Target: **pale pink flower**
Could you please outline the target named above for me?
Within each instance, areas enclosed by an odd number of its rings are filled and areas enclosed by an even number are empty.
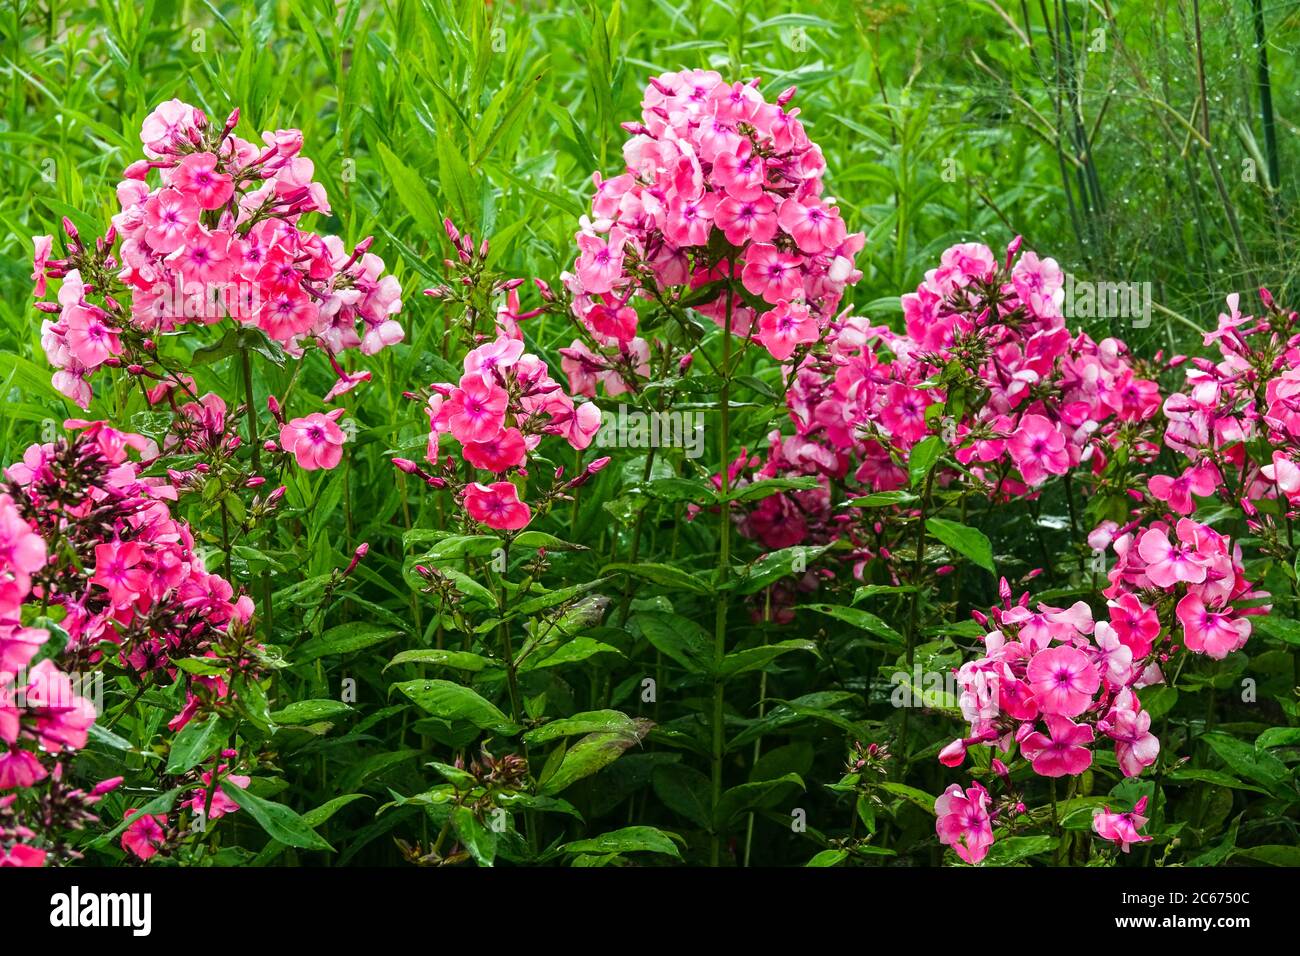
[[[984,787],[976,781],[965,791],[957,784],[953,784],[935,801],[936,831],[941,843],[952,847],[961,859],[970,864],[977,864],[983,860],[994,840],[989,809],[989,796]]]
[[[1092,828],[1102,838],[1114,842],[1125,854],[1129,853],[1132,844],[1152,841],[1152,837],[1138,832],[1148,821],[1144,814],[1149,798],[1144,796],[1137,801],[1132,811],[1120,813],[1111,813],[1109,806],[1105,806],[1093,817]]]
[[[347,436],[337,424],[337,419],[344,414],[345,409],[338,408],[326,413],[312,413],[307,416],[291,420],[281,427],[280,444],[283,450],[294,455],[298,465],[305,470],[332,469],[338,465],[342,457],[342,448]]]
[[[1041,776],[1050,777],[1082,774],[1092,764],[1092,754],[1087,745],[1094,740],[1094,729],[1086,724],[1076,724],[1067,717],[1052,712],[1044,716],[1051,737],[1036,731],[1029,734],[1021,741],[1021,752],[1032,764],[1034,771]]]
[[[1041,713],[1071,717],[1082,713],[1089,705],[1100,684],[1100,678],[1096,668],[1083,652],[1071,646],[1056,646],[1039,651],[1030,662],[1025,675]]]
[[[816,319],[803,303],[791,303],[781,300],[775,308],[763,314],[759,321],[759,339],[773,357],[781,362],[787,360],[799,345],[818,341],[820,334]]]
[[[227,203],[233,193],[233,181],[231,176],[217,171],[218,157],[210,153],[194,153],[186,156],[171,173],[171,185],[175,188],[194,196],[201,208],[209,210],[219,208]]]

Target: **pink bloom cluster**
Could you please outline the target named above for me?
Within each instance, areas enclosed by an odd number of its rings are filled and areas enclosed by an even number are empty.
[[[46,604],[64,609],[61,625],[70,638],[63,656],[87,666],[98,664],[106,650],[116,654],[122,666],[139,675],[152,672],[167,682],[177,677],[175,659],[211,655],[213,642],[234,627],[247,632],[254,610],[251,598],[236,594],[229,581],[204,569],[188,525],[172,516],[168,501],[176,499],[176,489],[168,479],[145,477],[127,452],[148,447],[145,439],[98,422],[69,421],[68,426],[79,431],[73,439],[29,447],[20,461],[7,468],[8,493],[27,525],[40,531],[37,540],[58,541],[61,546],[36,583]],[[218,676],[188,676],[187,703],[168,726],[178,730],[199,710],[203,698],[225,697],[226,682]],[[19,631],[1,645],[16,654],[24,638]]]
[[[48,657],[27,668],[49,640],[49,630],[22,625],[22,606],[35,592],[43,595],[45,587],[35,581],[48,564],[47,544],[8,493],[0,493],[0,792],[32,787],[51,778],[54,782],[46,801],[58,800],[61,817],[81,824],[88,808],[119,781],[108,781],[88,794],[81,791],[63,792],[61,755],[82,749],[97,715],[93,704],[78,693],[73,681]],[[43,866],[48,852],[35,844],[40,834],[15,817],[15,793],[0,797],[0,866]]]
[[[1172,521],[1154,521],[1143,527],[1135,524],[1123,529],[1100,528],[1089,537],[1094,545],[1104,544],[1108,536],[1118,561],[1108,572],[1109,586],[1103,593],[1114,605],[1123,602],[1135,609],[1154,603],[1163,595],[1171,595],[1176,602],[1175,613],[1186,649],[1219,660],[1244,646],[1251,633],[1250,613],[1265,613],[1267,608],[1241,608],[1235,603],[1265,596],[1245,578],[1240,545],[1206,525],[1185,517]]]
[[[35,237],[35,296],[46,296],[46,276],[62,278],[56,303],[41,303],[42,310],[59,315],[43,324],[42,339],[49,361],[55,367],[54,386],[84,408],[92,398],[90,375],[105,364],[135,363],[146,366],[155,355],[153,337],[190,323],[215,324],[229,317],[241,325],[255,327],[295,356],[313,342],[332,356],[355,347],[368,356],[402,340],[400,285],[364,240],[350,253],[339,238],[305,231],[298,225],[303,214],[330,211],[324,188],[314,180],[313,162],[301,155],[302,135],[296,129],[264,133],[260,145],[234,135],[238,111],[222,126],[214,126],[203,112],[176,99],[162,104],[144,120],[141,136],[147,158],[129,166],[116,190],[120,208],[105,236],[88,246],[65,219],[67,258],[52,260],[52,236]],[[341,377],[330,398],[357,384],[334,364]],[[151,186],[148,179],[156,169],[159,182]]]
[[[129,808],[123,817],[129,822],[122,835],[120,842],[121,847],[142,861],[148,861],[159,853],[168,842],[171,835],[170,820],[167,814],[145,814],[134,808]],[[239,809],[239,805],[215,785],[213,773],[206,770],[199,775],[201,785],[192,791],[182,805],[197,818],[214,821]],[[217,769],[216,781],[227,780],[241,789],[246,789],[252,779],[248,776],[229,772],[227,764],[220,764]],[[235,750],[227,749],[221,753],[226,759],[238,756]]]
[[[474,520],[499,530],[517,530],[527,525],[532,515],[529,506],[519,498],[517,486],[503,477],[512,473],[527,478],[527,458],[547,435],[560,436],[578,451],[589,447],[602,422],[598,407],[591,402],[576,403],[550,375],[547,363],[527,351],[515,325],[498,327],[496,338],[485,341],[465,355],[459,384],[434,383],[426,407],[431,429],[427,452],[429,462],[440,465],[439,440],[445,434],[460,442],[463,459],[476,470],[489,472],[497,479],[489,483],[471,482],[463,490],[463,506]],[[414,464],[399,459],[399,467],[413,474]]]
[[[1238,294],[1227,296],[1228,312],[1220,314],[1216,331],[1206,334],[1204,344],[1217,346],[1221,358],[1216,362],[1202,358],[1187,359],[1186,388],[1165,400],[1166,444],[1192,462],[1178,479],[1153,478],[1149,490],[1180,514],[1189,514],[1195,508],[1188,492],[1204,497],[1230,487],[1250,514],[1256,513],[1251,503],[1264,499],[1284,499],[1291,509],[1300,504],[1300,328],[1300,314],[1279,309],[1267,289],[1259,290],[1265,312],[1259,318],[1241,313]],[[1262,438],[1269,447],[1267,462],[1253,461],[1247,445]]]
[[[1028,593],[1013,604],[1003,581],[1004,607],[992,609],[993,629],[984,638],[985,656],[962,665],[957,674],[962,714],[970,723],[969,736],[952,741],[939,755],[940,761],[951,768],[963,764],[970,745],[995,743],[1005,754],[1015,744],[1037,774],[1047,777],[1078,776],[1092,765],[1094,744],[1106,739],[1112,746],[1124,776],[1136,776],[1157,759],[1160,741],[1149,731],[1151,716],[1142,710],[1134,689],[1164,680],[1154,658],[1150,631],[1154,615],[1141,614],[1134,620],[1129,607],[1112,606],[1108,621],[1094,621],[1091,609],[1084,601],[1064,609],[1041,604],[1031,609]]]
[[[728,83],[715,71],[693,70],[652,77],[643,97],[641,121],[623,124],[631,136],[624,145],[625,172],[607,181],[596,173],[591,217],[585,217],[576,238],[579,253],[572,272],[562,278],[591,345],[576,339],[564,355],[573,393],[592,395],[599,380],[613,396],[632,386],[628,378],[645,375],[649,346],[638,334],[637,298],[691,307],[740,336],[756,338],[780,362],[817,341],[839,306],[845,287],[860,278],[853,261],[865,242],[862,233],[849,234],[834,203],[823,195],[824,158],[818,145],[810,141],[796,109],[785,109],[795,93],[793,87],[767,103],[755,81]]]
[[[1069,334],[1060,310],[1062,274],[1055,261],[1020,250],[1016,239],[1000,264],[988,247],[973,243],[948,248],[915,293],[902,296],[906,329],[902,335],[854,316],[831,323],[824,337],[825,353],[809,356],[801,364],[786,395],[794,434],[771,433],[767,458],[755,477],[816,476],[823,481],[853,479],[868,493],[898,489],[907,483],[906,463],[912,448],[928,436],[938,436],[964,466],[1000,500],[1033,493],[1049,479],[1082,467],[1101,472],[1119,440],[1122,424],[1149,420],[1160,410],[1157,384],[1139,376],[1122,341]],[[830,495],[770,496],[742,520],[742,531],[771,547],[784,547],[813,537],[825,540],[841,532],[829,508]]]

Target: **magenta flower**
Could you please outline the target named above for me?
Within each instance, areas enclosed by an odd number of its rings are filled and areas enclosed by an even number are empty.
[[[36,868],[43,867],[47,856],[46,851],[20,843],[13,845],[7,853],[0,848],[0,868],[9,867],[25,867]]]
[[[182,192],[194,196],[202,209],[209,210],[220,208],[229,201],[233,193],[233,181],[231,176],[217,171],[218,157],[211,153],[188,154],[171,173],[171,185]]]
[[[1086,710],[1100,684],[1100,677],[1095,666],[1082,651],[1070,646],[1054,646],[1038,652],[1029,663],[1026,676],[1039,710],[1046,715],[1076,716]]]
[[[1171,543],[1167,531],[1157,528],[1151,528],[1145,531],[1138,540],[1138,554],[1147,564],[1145,571],[1147,577],[1155,587],[1169,589],[1179,582],[1200,583],[1206,580],[1208,560],[1197,552],[1194,536],[1185,532],[1184,520],[1179,522],[1177,544]]]
[[[0,750],[0,791],[18,788],[28,788],[48,776],[48,772],[34,754],[16,746],[12,746],[6,750]]]
[[[1129,688],[1125,688],[1116,697],[1107,715],[1097,723],[1098,730],[1115,741],[1117,760],[1125,777],[1138,776],[1157,759],[1160,749],[1159,739],[1150,732],[1151,715],[1141,709],[1137,698]]]
[[[766,243],[776,235],[778,225],[775,201],[765,193],[752,200],[743,200],[728,196],[719,202],[714,213],[714,221],[733,245],[742,246],[747,242]]]
[[[988,807],[989,795],[982,785],[976,782],[965,791],[957,784],[953,784],[935,801],[936,831],[941,843],[952,847],[960,858],[969,864],[977,864],[983,860],[994,840]]]
[[[193,197],[176,189],[163,189],[150,197],[143,206],[144,237],[152,249],[160,253],[169,254],[180,248],[189,229],[199,221],[200,206]]]
[[[475,374],[479,376],[486,387],[495,384],[497,370],[504,370],[514,365],[524,352],[524,344],[522,340],[499,336],[494,340],[484,344],[468,353],[464,359],[464,371],[466,375]]]
[[[800,250],[809,254],[817,254],[839,246],[845,239],[847,232],[838,209],[818,202],[807,203],[791,197],[781,204],[778,214],[778,222],[782,229],[794,237]]]
[[[144,862],[156,855],[166,839],[165,827],[169,824],[166,814],[142,814],[136,808],[126,810],[125,819],[131,821],[121,837],[121,847]]]
[[[1132,844],[1152,841],[1153,837],[1144,835],[1138,832],[1149,820],[1143,815],[1149,799],[1144,796],[1138,800],[1132,811],[1121,813],[1112,813],[1107,805],[1093,816],[1092,828],[1102,838],[1114,842],[1125,854],[1129,853]]]
[[[1170,509],[1181,515],[1190,515],[1195,511],[1196,505],[1192,495],[1204,497],[1212,495],[1221,483],[1221,477],[1212,463],[1205,461],[1195,466],[1186,469],[1180,477],[1175,479],[1164,475],[1155,475],[1149,481],[1148,486],[1153,496],[1169,505]]]
[[[486,384],[478,374],[468,373],[461,378],[460,387],[453,389],[443,405],[440,413],[455,438],[463,444],[471,442],[491,440],[499,434],[503,427],[508,398],[506,391],[495,384]]]
[[[746,251],[741,278],[745,289],[774,305],[781,301],[794,299],[802,290],[802,279],[799,267],[803,261],[801,257],[782,252],[772,245],[761,243],[752,246]]]
[[[621,275],[624,255],[622,233],[612,232],[607,241],[594,234],[578,233],[577,243],[581,251],[575,267],[578,275],[587,293],[597,294],[610,292]]]
[[[1035,772],[1044,777],[1057,777],[1082,774],[1091,764],[1092,754],[1088,746],[1094,739],[1094,729],[1086,724],[1077,724],[1066,717],[1058,714],[1047,714],[1045,719],[1051,737],[1037,731],[1028,734],[1020,743],[1022,754],[1031,762]]]
[[[77,695],[68,676],[59,671],[52,660],[44,659],[31,670],[25,696],[27,705],[35,714],[35,735],[38,742],[47,752],[56,753],[66,750],[79,750],[85,747],[89,729],[96,717],[94,706],[90,701]]]
[[[107,589],[109,601],[116,607],[125,607],[131,604],[147,589],[151,575],[147,568],[139,567],[144,555],[139,543],[115,541],[95,546],[95,572],[89,581]]]
[[[347,437],[336,422],[346,410],[339,408],[324,414],[316,413],[289,421],[280,428],[280,444],[283,450],[294,455],[298,465],[305,470],[332,469],[338,465],[342,457],[342,447]]]
[[[1212,659],[1221,660],[1246,644],[1252,630],[1250,621],[1246,617],[1235,616],[1231,608],[1215,611],[1209,609],[1200,594],[1195,591],[1191,591],[1179,601],[1175,613],[1183,628],[1184,642],[1189,651],[1204,653]]]
[[[498,436],[481,442],[469,442],[464,445],[464,458],[476,468],[499,473],[503,473],[524,463],[527,449],[522,435],[518,429],[511,427],[503,430]]]
[[[118,332],[108,325],[99,311],[78,305],[66,310],[64,318],[64,340],[73,358],[86,368],[94,368],[104,363],[110,357],[123,351]]]
[[[820,333],[816,320],[805,305],[798,303],[792,304],[783,300],[777,303],[777,307],[763,314],[759,321],[759,339],[773,357],[781,362],[787,360],[799,345],[817,341]]]
[[[531,519],[531,512],[527,504],[520,500],[516,486],[510,482],[500,481],[488,485],[473,483],[467,486],[464,493],[464,507],[472,518],[497,530],[517,530],[526,526]]]
[[[1069,470],[1070,461],[1065,435],[1045,417],[1035,414],[1027,414],[1022,417],[1019,428],[1012,433],[1007,443],[1007,448],[1026,483],[1032,486],[1040,485],[1050,474],[1063,475]]]
[[[33,294],[35,298],[44,298],[47,289],[45,269],[52,249],[53,237],[48,235],[33,237],[34,250],[32,279],[34,286]]]

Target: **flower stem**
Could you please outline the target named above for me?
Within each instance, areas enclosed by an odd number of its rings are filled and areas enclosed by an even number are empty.
[[[726,649],[726,630],[728,607],[725,585],[729,574],[730,554],[730,510],[729,444],[730,412],[729,399],[733,296],[731,287],[734,257],[729,262],[725,326],[722,350],[720,401],[720,439],[721,491],[723,498],[720,508],[720,538],[716,582],[717,589],[713,659],[714,671],[711,724],[712,735],[711,748],[712,818],[710,853],[711,866],[719,866],[721,854],[721,835],[716,814],[722,798],[722,768],[724,744],[724,687],[720,672]]]
[[[248,348],[240,349],[241,366],[245,395],[246,413],[251,449],[253,470],[256,474],[261,475],[261,448],[259,440],[251,361]],[[268,641],[273,640],[273,632],[272,587],[269,574],[264,568],[260,575],[260,588],[261,616],[265,626],[265,634]]]

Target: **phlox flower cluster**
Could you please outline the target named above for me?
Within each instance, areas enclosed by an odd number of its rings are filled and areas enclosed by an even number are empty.
[[[1134,616],[1130,607],[1111,607],[1107,620],[1096,620],[1085,601],[1064,609],[1041,604],[1031,608],[1028,593],[1013,604],[1003,581],[1005,604],[985,620],[994,627],[984,637],[985,656],[963,664],[957,673],[961,709],[970,726],[968,736],[952,741],[938,756],[946,766],[961,766],[971,745],[988,744],[1008,754],[1015,744],[1036,773],[1045,777],[1077,776],[1092,766],[1095,747],[1112,746],[1123,775],[1136,776],[1157,759],[1160,741],[1149,731],[1150,715],[1144,712],[1134,690],[1164,680],[1153,652],[1158,622],[1149,610]]]
[[[1257,502],[1273,499],[1285,502],[1284,510],[1292,514],[1300,503],[1300,327],[1300,315],[1280,309],[1267,289],[1259,290],[1264,313],[1258,317],[1242,314],[1238,293],[1227,296],[1227,311],[1219,315],[1217,330],[1205,334],[1204,345],[1218,347],[1219,361],[1202,358],[1185,359],[1185,389],[1169,396],[1164,405],[1166,446],[1188,459],[1188,465],[1179,476],[1153,476],[1149,491],[1179,515],[1191,514],[1196,506],[1193,496],[1233,495],[1252,518],[1258,518]],[[1275,532],[1271,518],[1264,517],[1252,522],[1252,528],[1266,538]],[[1252,455],[1252,448],[1262,443],[1262,451]]]
[[[737,335],[756,339],[781,362],[816,342],[838,308],[845,288],[860,277],[853,260],[865,241],[861,233],[848,234],[835,202],[823,195],[824,156],[807,135],[797,109],[786,109],[795,92],[792,87],[768,103],[756,81],[728,83],[714,70],[690,70],[653,77],[643,96],[641,121],[625,123],[624,172],[606,181],[597,173],[590,217],[584,217],[576,239],[579,252],[572,271],[562,277],[585,335],[566,349],[564,367],[574,394],[594,395],[598,381],[613,396],[635,386],[635,378],[647,376],[650,346],[640,333],[636,299],[649,300],[672,311],[687,305]]]
[[[1104,524],[1089,537],[1094,547],[1110,545],[1117,559],[1108,572],[1109,586],[1102,592],[1113,605],[1121,602],[1133,609],[1161,604],[1167,608],[1164,621],[1171,629],[1175,620],[1185,649],[1219,660],[1244,647],[1252,631],[1250,615],[1268,612],[1269,607],[1246,604],[1265,597],[1245,576],[1240,545],[1231,541],[1229,537],[1191,518],[1173,516],[1143,524],[1136,522],[1123,529]]]
[[[83,670],[101,665],[107,654],[130,673],[169,684],[180,676],[175,661],[191,657],[228,657],[236,669],[252,671],[256,665],[250,631],[254,607],[249,596],[236,594],[230,582],[204,568],[188,525],[172,516],[170,505],[178,493],[169,479],[141,476],[139,464],[128,453],[148,448],[147,440],[99,422],[70,421],[73,438],[29,447],[21,460],[5,470],[7,494],[22,518],[46,544],[51,560],[30,571],[43,603],[64,613],[60,624],[69,637],[62,658]],[[228,695],[228,676],[186,674],[186,703],[168,724],[177,731],[200,711]],[[16,635],[0,644],[6,648],[25,639]]]
[[[517,290],[522,280],[510,280],[500,285],[505,300],[497,311],[493,337],[477,335],[479,344],[462,357],[463,372],[457,383],[433,383],[426,392],[425,408],[430,428],[426,457],[436,473],[432,475],[408,459],[394,459],[403,472],[418,475],[435,487],[452,487],[471,519],[496,530],[517,531],[530,524],[534,511],[520,496],[519,487],[529,476],[528,459],[546,436],[558,436],[579,452],[589,447],[601,425],[601,413],[593,402],[576,402],[552,376],[546,362],[528,350],[518,323],[540,311],[521,312]],[[463,462],[476,472],[486,473],[487,480],[459,481],[454,458],[442,455],[441,444],[447,438],[459,444]],[[448,221],[445,227],[465,266],[474,264],[473,244]],[[428,290],[438,299],[451,295],[449,286]],[[585,481],[594,471],[591,466],[573,481]],[[608,459],[593,463],[597,471]],[[543,284],[538,284],[545,297],[549,292]]]
[[[85,747],[89,731],[97,716],[93,703],[79,694],[73,680],[47,655],[32,666],[32,661],[45,651],[51,636],[47,628],[23,626],[22,609],[28,599],[45,594],[44,573],[50,561],[49,547],[9,491],[0,492],[0,866],[43,866],[48,858],[69,859],[76,855],[61,844],[61,837],[95,818],[89,809],[122,778],[105,781],[89,792],[63,787],[63,759]],[[21,792],[40,785],[44,792],[20,803]],[[53,848],[46,838],[55,833]]]
[[[300,229],[303,214],[331,212],[324,187],[314,180],[314,164],[303,155],[300,130],[265,132],[259,144],[236,137],[237,109],[222,127],[212,124],[203,112],[176,99],[161,104],[145,120],[140,133],[146,158],[128,166],[117,188],[119,210],[106,234],[89,244],[66,219],[66,256],[53,259],[53,237],[34,237],[34,295],[44,300],[48,277],[61,279],[56,302],[37,305],[57,318],[44,321],[41,336],[57,389],[84,408],[91,402],[93,372],[106,365],[127,365],[158,380],[179,384],[179,375],[164,366],[157,353],[158,338],[193,323],[212,325],[229,318],[243,327],[254,327],[295,357],[313,343],[326,351],[340,377],[326,398],[333,398],[369,377],[346,375],[333,358],[349,348],[371,355],[402,340],[400,286],[365,240],[349,253],[341,239]]]
[[[821,348],[804,359],[793,375],[786,397],[793,433],[772,432],[766,458],[753,477],[816,476],[826,488],[831,481],[851,482],[867,494],[904,488],[911,451],[922,440],[937,436],[989,495],[1000,500],[1033,495],[1050,479],[1081,468],[1099,473],[1120,444],[1136,455],[1153,455],[1154,444],[1130,434],[1160,411],[1157,383],[1140,375],[1123,342],[1070,333],[1061,312],[1063,274],[1055,262],[1021,249],[1017,238],[1000,263],[988,247],[973,242],[948,248],[915,292],[902,296],[905,330],[900,334],[856,316],[845,316],[829,325]],[[773,548],[842,535],[845,524],[829,510],[830,494],[771,495],[741,518],[741,531]],[[864,549],[857,554],[859,564],[874,554]]]

